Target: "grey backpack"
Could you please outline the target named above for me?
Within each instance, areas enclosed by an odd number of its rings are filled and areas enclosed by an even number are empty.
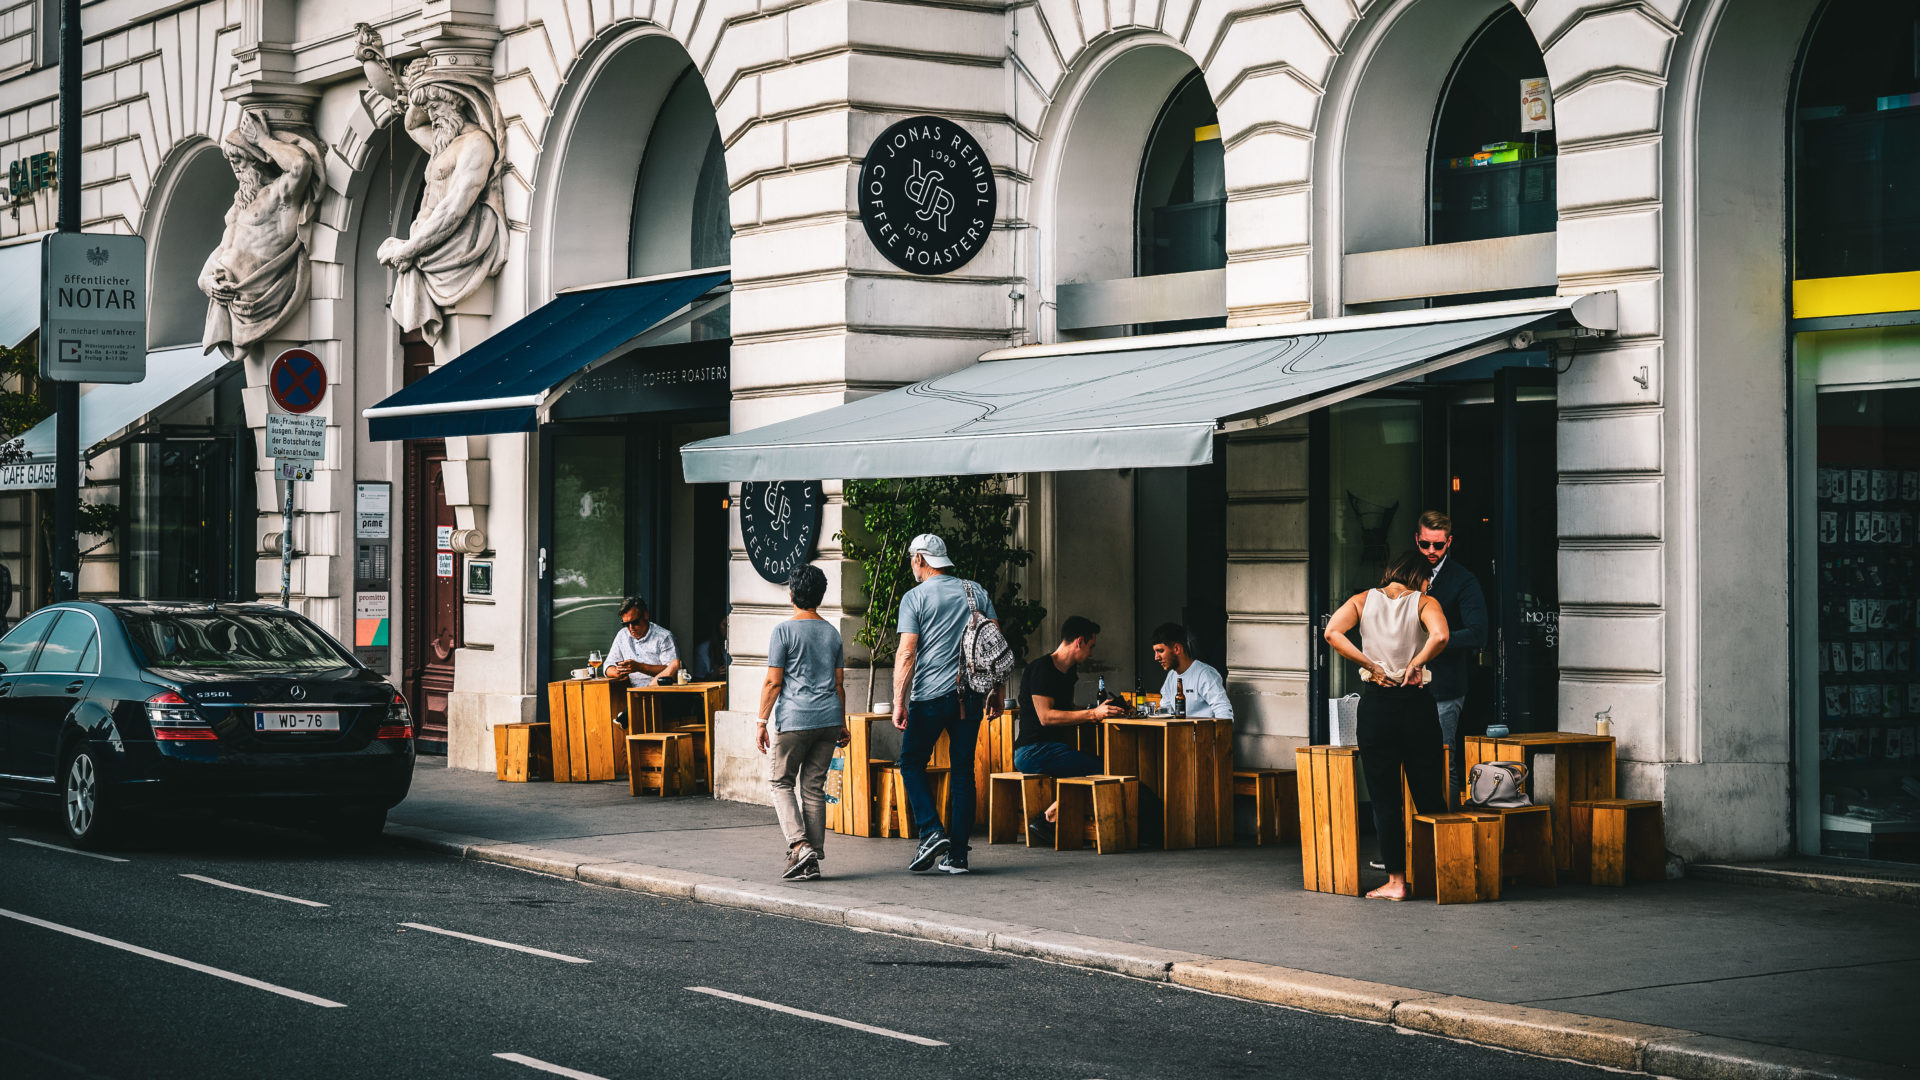
[[[983,695],[1004,683],[1014,667],[1015,659],[1010,646],[1000,628],[982,613],[974,595],[975,584],[966,580],[965,585],[971,613],[961,641],[959,681],[963,688]]]
[[[1468,805],[1487,808],[1515,808],[1533,805],[1525,789],[1530,770],[1523,763],[1502,761],[1475,764],[1470,771]]]

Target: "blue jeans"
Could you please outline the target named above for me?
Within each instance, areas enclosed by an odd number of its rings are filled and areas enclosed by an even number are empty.
[[[1458,737],[1459,722],[1464,706],[1465,696],[1436,701],[1438,719],[1445,743],[1450,748],[1448,758],[1450,765],[1447,789],[1445,793],[1446,805],[1450,809],[1457,805],[1463,784],[1462,747]]]
[[[984,695],[956,692],[936,699],[911,701],[898,764],[917,828],[923,837],[942,828],[937,806],[928,785],[926,769],[941,732],[948,732],[950,761],[947,834],[954,856],[965,858],[975,813],[974,760],[977,738],[983,715]]]
[[[1015,750],[1013,762],[1017,771],[1059,778],[1080,777],[1103,773],[1101,760],[1060,743],[1042,742],[1020,747]]]

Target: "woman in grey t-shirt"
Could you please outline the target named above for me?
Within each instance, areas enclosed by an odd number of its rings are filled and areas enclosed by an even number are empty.
[[[839,631],[816,612],[827,588],[824,572],[809,564],[796,569],[788,582],[795,616],[774,628],[769,645],[767,673],[761,695],[756,743],[763,754],[771,750],[770,777],[774,806],[789,847],[784,879],[809,880],[819,879],[825,829],[825,781],[835,746],[846,744],[843,643]]]

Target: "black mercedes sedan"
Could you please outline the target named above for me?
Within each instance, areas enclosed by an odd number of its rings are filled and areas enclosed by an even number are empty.
[[[85,848],[106,845],[144,810],[156,807],[206,807],[225,810],[265,810],[341,836],[372,836],[384,827],[386,812],[408,794],[415,754],[413,723],[403,696],[314,623],[284,608],[263,604],[110,601],[61,603],[36,610],[0,639],[0,798],[57,808],[72,841]]]

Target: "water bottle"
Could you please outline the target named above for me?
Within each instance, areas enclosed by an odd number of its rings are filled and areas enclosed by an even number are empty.
[[[1108,695],[1104,676],[1098,677],[1096,702],[1095,709],[1097,710],[1102,707],[1106,703]]]

